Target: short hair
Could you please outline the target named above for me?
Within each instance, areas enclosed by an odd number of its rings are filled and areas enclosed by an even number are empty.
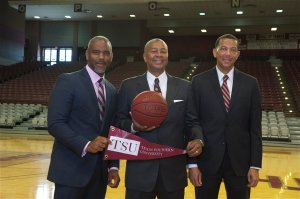
[[[164,43],[166,42],[159,38],[155,38],[150,40],[145,44],[144,50],[144,54],[146,52],[148,47],[151,43],[159,41],[163,43],[167,48],[168,50],[168,47],[166,43]]]
[[[90,40],[88,43],[88,50],[92,42],[93,43],[95,41],[103,40],[107,43],[110,53],[112,53],[112,47],[111,43],[108,38],[107,38],[104,36],[96,36],[91,39]]]
[[[220,41],[223,39],[231,39],[237,41],[237,48],[239,46],[239,42],[237,37],[231,34],[223,34],[225,35],[220,35],[222,36],[218,37],[215,43],[215,48],[216,48],[220,45]]]

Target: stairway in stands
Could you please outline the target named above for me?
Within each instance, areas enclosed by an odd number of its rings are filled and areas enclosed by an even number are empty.
[[[294,117],[299,116],[297,110],[297,104],[293,96],[292,91],[292,90],[289,85],[288,80],[289,82],[288,77],[284,70],[283,69],[283,61],[280,59],[275,58],[277,57],[270,57],[270,59],[268,60],[271,64],[276,75],[276,80],[277,84],[280,89],[280,96],[282,100],[283,98],[283,110],[285,114],[286,117]]]

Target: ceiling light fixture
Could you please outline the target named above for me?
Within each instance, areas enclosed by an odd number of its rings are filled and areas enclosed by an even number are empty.
[[[70,19],[72,17],[70,16],[66,16],[64,17]]]
[[[101,15],[97,15],[97,18],[103,18],[103,16]]]
[[[200,12],[199,15],[201,16],[205,16],[206,13],[202,12]]]
[[[202,34],[203,33],[206,33],[208,31],[205,29],[201,29]]]
[[[273,27],[272,26],[271,31],[277,31],[277,27]]]
[[[240,28],[236,28],[235,31],[236,32],[241,32],[241,29]]]
[[[38,16],[34,16],[35,19],[40,19],[40,17]]]
[[[135,18],[137,16],[135,14],[131,14],[129,15],[131,18]]]
[[[277,11],[276,9],[276,13],[282,13],[284,11],[282,9],[278,9]]]
[[[243,13],[243,11],[237,11],[236,14],[238,15],[242,15]]]
[[[169,13],[165,13],[163,14],[165,17],[169,17],[171,15]]]
[[[169,33],[174,34],[175,32],[176,31],[169,29],[171,30],[168,30]]]

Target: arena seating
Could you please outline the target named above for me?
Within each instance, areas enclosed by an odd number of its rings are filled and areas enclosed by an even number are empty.
[[[283,112],[276,112],[272,111],[266,112],[267,111],[262,111],[262,135],[264,140],[271,140],[290,141],[290,136],[289,129],[285,116]]]
[[[37,70],[6,82],[0,84],[0,90],[1,94],[0,98],[0,102],[13,103],[34,103],[47,105],[49,96],[58,75],[65,72],[71,72],[83,67],[82,63],[69,63],[67,64],[60,64],[49,67],[46,67],[40,70]]]
[[[27,120],[43,111],[42,110],[42,108],[43,108],[41,104],[24,104],[4,103],[0,103],[0,126],[2,127],[6,127],[11,128],[21,123],[26,120]]]
[[[256,61],[250,60],[252,61],[240,61],[238,62],[236,67],[240,69],[240,70],[249,74],[257,78],[259,83],[262,97],[262,109],[266,111],[271,111],[282,112],[284,111],[283,104],[284,103],[282,97],[281,99],[280,90],[278,84],[275,77],[276,77],[274,70],[269,62],[265,61]]]
[[[49,96],[57,76],[62,73],[75,71],[83,67],[83,63],[71,63],[69,64],[62,64],[44,68],[5,82],[0,85],[0,90],[1,94],[0,99],[0,127],[8,128],[12,128],[21,123],[29,129],[47,129],[47,105]],[[243,71],[256,77],[259,82],[262,94],[262,129],[263,139],[269,141],[279,141],[290,142],[290,126],[283,111],[282,100],[279,93],[279,89],[275,80],[275,74],[269,62],[262,60],[242,60],[237,63],[236,67]],[[114,68],[106,74],[106,78],[114,84],[118,89],[122,80],[134,76],[142,74],[146,71],[146,64],[143,62],[131,62]],[[181,77],[187,72],[191,63],[183,62],[170,62],[167,67],[167,72],[173,75]],[[293,83],[299,90],[299,63],[289,62],[284,65],[287,72],[291,77]],[[198,74],[215,66],[215,60],[199,62],[193,74]],[[299,94],[299,91],[292,91]]]
[[[299,114],[300,112],[300,61],[298,60],[284,60],[283,64],[283,68],[286,73],[288,77],[287,77],[289,85],[295,100],[296,100],[297,106],[297,110]]]
[[[1,66],[0,68],[0,72],[1,76],[0,79],[0,83],[2,83],[6,81],[11,80],[31,72],[42,69],[46,65],[42,62],[21,62],[23,63],[19,63],[7,66]]]

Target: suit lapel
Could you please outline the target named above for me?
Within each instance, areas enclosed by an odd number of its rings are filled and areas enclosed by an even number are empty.
[[[172,104],[174,99],[175,99],[177,88],[176,90],[177,86],[177,81],[174,81],[174,78],[168,74],[167,75],[168,78],[167,83],[167,87],[166,100],[168,105]]]
[[[210,75],[211,75],[210,79],[212,87],[213,85],[213,90],[215,93],[218,101],[223,109],[224,112],[227,113],[226,110],[225,103],[224,105],[224,100],[221,89],[218,77],[217,72],[215,68],[214,67],[211,71]]]
[[[139,76],[138,81],[136,83],[136,89],[135,89],[138,93],[148,90],[150,90],[147,79],[146,73],[142,74],[144,75]]]
[[[90,96],[93,100],[95,107],[98,107],[97,97],[95,92],[94,87],[89,75],[88,74],[88,73],[85,68],[83,70],[82,68],[83,81],[85,86],[87,90],[90,95]]]
[[[103,121],[106,121],[107,114],[110,107],[110,104],[113,92],[112,93],[113,88],[111,86],[107,81],[106,79],[105,82],[105,90],[106,94],[105,103],[105,108],[104,117]]]
[[[238,99],[238,96],[241,84],[241,77],[239,72],[235,67],[234,72],[234,76],[233,81],[231,97],[230,102],[229,114],[235,104],[239,102],[235,101]]]

